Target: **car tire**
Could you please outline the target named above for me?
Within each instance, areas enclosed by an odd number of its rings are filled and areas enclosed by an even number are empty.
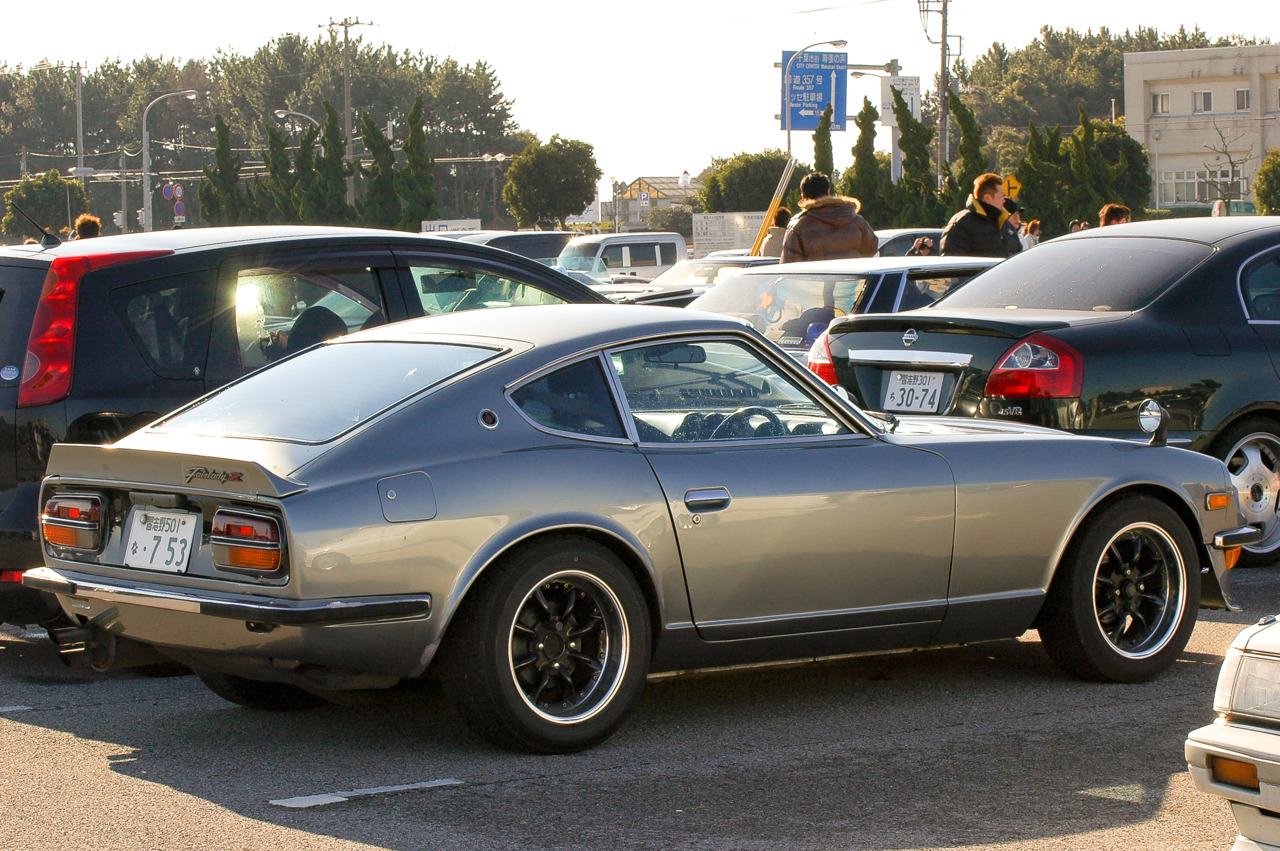
[[[312,709],[327,703],[325,699],[301,688],[285,683],[260,681],[198,668],[196,674],[203,684],[221,698],[244,707],[276,712]]]
[[[1195,625],[1199,602],[1200,573],[1196,547],[1182,520],[1169,506],[1152,497],[1136,496],[1121,499],[1097,510],[1075,534],[1059,565],[1038,624],[1043,645],[1053,660],[1063,669],[1083,678],[1121,682],[1137,682],[1151,679],[1169,667],[1183,650]]]
[[[592,541],[556,536],[525,547],[481,577],[456,614],[445,640],[442,677],[446,695],[463,721],[485,740],[503,748],[536,753],[566,753],[590,748],[611,735],[630,713],[640,696],[648,670],[651,642],[648,606],[636,579],[610,550]]]
[[[1261,529],[1262,537],[1257,543],[1243,548],[1238,563],[1240,567],[1253,567],[1273,564],[1280,549],[1280,425],[1268,418],[1250,417],[1228,428],[1215,442],[1211,453],[1225,462],[1238,496],[1239,505],[1246,522]]]

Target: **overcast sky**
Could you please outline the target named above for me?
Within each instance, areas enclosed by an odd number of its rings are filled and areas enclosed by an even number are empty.
[[[927,36],[916,0],[738,0],[732,3],[659,0],[535,3],[524,0],[417,2],[295,0],[150,3],[122,7],[76,0],[56,4],[56,20],[41,20],[33,11],[20,26],[11,14],[3,57],[11,66],[48,60],[96,66],[107,59],[131,60],[147,54],[182,59],[211,57],[219,48],[248,55],[280,33],[295,32],[313,39],[327,22],[349,16],[373,24],[351,30],[369,43],[473,62],[482,59],[494,68],[519,124],[545,140],[555,133],[591,143],[606,180],[700,172],[715,157],[785,146],[786,138],[776,118],[781,100],[780,54],[818,41],[845,39],[850,64],[880,65],[897,58],[905,75],[920,75],[927,90],[940,67],[939,16],[932,15]],[[1044,25],[1082,30],[1109,27],[1114,33],[1147,25],[1164,32],[1199,26],[1212,37],[1236,33],[1280,41],[1274,0],[1241,0],[1221,6],[1204,0],[1005,0],[949,0],[949,33],[961,37],[961,55],[971,62],[998,40],[1013,50],[1029,43]],[[849,81],[848,108],[851,118],[866,95],[879,104],[879,79]],[[848,166],[857,131],[834,134],[836,168]],[[792,131],[792,147],[801,160],[812,160],[810,132]]]

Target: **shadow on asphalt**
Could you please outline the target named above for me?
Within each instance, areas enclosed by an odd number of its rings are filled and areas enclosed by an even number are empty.
[[[299,714],[261,713],[224,704],[189,676],[138,684],[129,673],[98,675],[61,668],[48,641],[7,629],[0,631],[0,679],[29,684],[48,703],[9,719],[120,746],[112,770],[198,797],[250,818],[312,833],[393,849],[440,847],[681,847],[904,849],[1023,842],[1132,825],[1155,817],[1171,778],[1185,771],[1181,744],[1188,730],[1207,722],[1220,655],[1192,651],[1152,684],[1120,685],[1079,682],[1057,671],[1032,632],[1019,639],[962,647],[653,678],[633,718],[607,743],[587,753],[553,757],[516,756],[492,749],[465,731],[433,682],[412,684]],[[366,798],[305,810],[280,809],[271,799],[456,777],[465,785]],[[1251,571],[1238,584],[1245,613],[1204,613],[1206,622],[1249,624],[1277,602],[1274,571]],[[89,693],[98,706],[143,686],[148,710],[74,711],[77,700]]]

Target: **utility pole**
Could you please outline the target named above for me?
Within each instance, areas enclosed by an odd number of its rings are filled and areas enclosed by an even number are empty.
[[[950,58],[948,26],[948,0],[917,0],[922,25],[929,42],[941,45],[941,62],[938,93],[939,105],[938,161],[938,186],[941,190],[945,165],[949,160],[949,107],[947,96],[949,89],[949,72]],[[936,42],[930,37],[927,16],[932,14],[940,14],[941,24],[941,39]]]
[[[349,169],[354,157],[354,149],[351,114],[350,62],[349,47],[349,31],[352,27],[372,24],[372,22],[361,22],[358,18],[354,19],[348,17],[339,22],[331,20],[327,26],[331,32],[337,27],[342,27],[344,35],[343,46],[344,74],[344,124],[345,146],[345,161]],[[355,202],[355,191],[354,174],[348,174],[347,181],[346,202],[352,206]]]
[[[127,190],[126,161],[125,150],[122,144],[119,156],[119,171],[121,190],[121,203],[120,208],[122,216],[121,229],[121,233],[128,233],[128,227],[127,223],[128,217]]]
[[[77,150],[77,173],[81,175],[82,185],[87,188],[87,175],[84,170],[84,154],[82,106],[82,68],[78,61],[75,65],[76,98]]]

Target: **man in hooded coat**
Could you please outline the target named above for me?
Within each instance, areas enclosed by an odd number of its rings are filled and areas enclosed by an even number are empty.
[[[860,203],[857,199],[832,194],[829,176],[819,172],[812,172],[802,179],[800,186],[800,212],[791,219],[784,238],[781,259],[781,263],[842,258],[871,257],[878,251],[878,241],[873,229],[859,213]]]

